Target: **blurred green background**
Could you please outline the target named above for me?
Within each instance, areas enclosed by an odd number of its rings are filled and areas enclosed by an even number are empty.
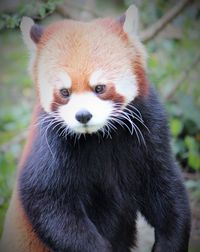
[[[35,97],[34,88],[27,71],[28,55],[18,28],[22,15],[31,16],[36,22],[45,24],[64,17],[82,20],[89,20],[93,18],[104,16],[120,16],[132,2],[140,9],[141,30],[146,30],[157,22],[172,9],[173,11],[182,1],[190,3],[154,37],[144,42],[148,52],[148,72],[150,80],[157,89],[169,115],[169,121],[172,137],[172,147],[183,172],[185,183],[189,192],[193,216],[191,242],[191,251],[200,251],[200,135],[200,82],[199,78],[200,68],[200,1],[193,1],[137,0],[133,1],[127,0],[75,0],[19,1],[8,0],[0,2],[0,233],[2,232],[3,222],[15,179],[17,162],[21,152],[28,126]]]

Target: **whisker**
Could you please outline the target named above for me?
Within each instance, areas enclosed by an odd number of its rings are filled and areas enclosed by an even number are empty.
[[[137,113],[126,107],[125,106],[124,111],[129,113],[133,115],[142,121],[143,121],[143,120],[142,116],[138,115]]]
[[[110,116],[110,118],[121,126],[123,125],[128,129],[132,136],[133,132],[135,132],[139,145],[140,143],[141,145],[141,140],[146,147],[146,143],[144,137],[144,136],[140,129],[131,119],[136,119],[138,121],[149,131],[148,127],[145,125],[143,121],[142,122],[140,117],[139,119],[137,114],[137,117],[133,115],[131,110],[127,112],[126,112],[123,110],[119,110],[117,114],[112,114],[112,116]],[[131,130],[130,128],[122,119],[126,120],[130,123],[131,127]]]
[[[121,127],[122,125],[122,124],[127,128],[131,135],[133,134],[133,130],[131,129],[130,128],[123,120],[120,120],[120,118],[115,118],[115,122],[117,122]],[[125,119],[127,119],[126,117]],[[122,114],[122,116],[123,116],[123,115]],[[113,119],[114,119],[114,118],[113,117]],[[116,119],[117,119],[117,120],[116,121]]]
[[[140,134],[142,140],[145,146],[146,146],[146,142],[142,133],[138,126],[135,124],[134,125]]]
[[[140,110],[136,108],[133,104],[130,103],[126,106],[129,107],[130,107],[136,110],[141,118],[142,118],[142,115],[140,111],[138,111]]]
[[[112,125],[114,124],[110,121],[107,122],[107,123],[110,128],[113,129],[114,132],[116,132],[117,128],[116,129],[115,125]]]
[[[141,118],[142,120],[142,115],[138,108],[136,108],[132,103],[128,103],[124,108],[124,104],[122,103],[118,103],[114,104],[119,107],[116,108],[121,107],[123,108],[121,109],[125,109],[123,110],[128,109],[137,116]],[[129,109],[129,107],[137,111],[138,114],[137,114],[133,111]]]
[[[109,126],[107,124],[103,127],[105,127],[106,133],[109,138],[110,136],[110,139],[112,139],[112,135],[111,137]]]
[[[45,133],[45,139],[49,150],[53,158],[54,158],[54,155],[52,151],[49,143],[47,138],[48,130],[49,130],[51,126],[51,122],[46,129],[44,135]]]
[[[130,118],[128,115],[129,114],[124,113],[119,115],[122,117],[120,118],[123,118],[128,121],[131,125],[131,135],[132,135],[134,130],[131,119]],[[126,125],[126,124],[125,123],[125,125]]]
[[[146,128],[149,133],[150,133],[150,130],[149,129],[145,124],[142,118],[139,118],[135,116],[132,114],[130,113],[132,112],[128,112],[127,114],[132,117],[132,118],[137,120],[139,122]],[[121,111],[121,113],[126,113],[123,111]]]

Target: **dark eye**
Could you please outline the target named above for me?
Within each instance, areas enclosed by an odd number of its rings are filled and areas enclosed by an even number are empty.
[[[97,87],[96,85],[94,89],[95,93],[100,94],[104,93],[105,91],[106,86],[104,85],[97,85]]]
[[[63,96],[61,97],[68,98],[70,95],[70,91],[67,89],[66,88],[62,88],[61,90],[60,88],[60,94]]]

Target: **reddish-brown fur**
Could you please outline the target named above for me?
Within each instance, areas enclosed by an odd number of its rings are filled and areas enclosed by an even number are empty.
[[[103,68],[115,75],[118,68],[124,68],[130,67],[137,79],[139,87],[139,95],[146,95],[148,83],[146,79],[144,61],[143,51],[138,43],[134,41],[130,42],[127,34],[124,33],[120,22],[110,19],[99,19],[89,23],[85,23],[68,21],[61,21],[51,25],[45,29],[41,39],[37,45],[37,52],[36,59],[33,66],[32,73],[33,79],[36,84],[36,89],[39,97],[40,91],[38,77],[38,70],[40,67],[40,60],[43,56],[48,68],[50,76],[56,71],[55,66],[60,70],[67,71],[72,80],[72,84],[71,91],[75,93],[81,93],[85,91],[92,91],[92,87],[89,84],[89,79],[94,70]],[[20,201],[17,184],[14,190],[7,216],[3,238],[2,251],[11,252],[50,252],[37,237],[33,230],[31,225],[25,214]],[[40,108],[40,104],[37,104],[33,114],[33,118],[24,151],[21,158],[19,167],[22,167],[28,156],[37,131],[35,126]],[[123,103],[125,98],[121,95],[117,93],[113,82],[107,85],[107,91],[103,94],[99,95],[100,99],[111,100],[117,103]],[[54,89],[53,100],[51,104],[51,109],[56,111],[58,104],[67,104],[67,99],[62,99],[57,90]],[[45,50],[45,56],[42,54]],[[51,85],[49,82],[47,85]]]
[[[133,69],[134,73],[135,73],[139,88],[139,95],[144,96],[148,94],[148,87],[149,85],[147,77],[145,72],[144,67],[142,64],[142,62],[141,55],[138,53],[135,58],[132,64],[133,64]]]

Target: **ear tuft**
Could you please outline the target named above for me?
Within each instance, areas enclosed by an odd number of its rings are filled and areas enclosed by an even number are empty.
[[[20,28],[23,34],[25,31],[30,31],[31,28],[34,24],[34,22],[31,18],[24,16],[21,21]]]
[[[23,39],[28,49],[31,53],[35,52],[36,48],[36,45],[39,41],[43,33],[43,28],[39,25],[35,24],[33,20],[31,18],[27,17],[23,17],[20,26],[20,28],[22,32]]]
[[[35,43],[33,41],[30,36],[30,33],[32,26],[33,28],[34,22],[31,18],[27,17],[23,17],[21,22],[20,27],[22,34],[22,35],[24,42],[29,50],[30,51],[32,52],[35,51],[36,47]]]
[[[126,14],[125,21],[123,27],[124,32],[126,32],[130,37],[134,36],[138,36],[139,28],[139,15],[137,7],[134,5],[132,5],[127,9]]]

